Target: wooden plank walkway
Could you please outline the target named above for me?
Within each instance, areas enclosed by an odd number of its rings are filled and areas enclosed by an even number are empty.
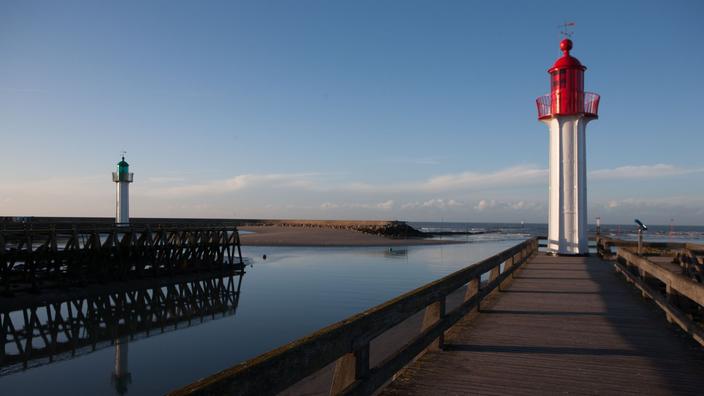
[[[667,323],[662,312],[615,272],[612,265],[595,257],[553,257],[541,253],[533,258],[515,276],[512,284],[490,301],[483,303],[481,315],[472,320],[462,320],[447,334],[445,350],[427,353],[410,366],[382,391],[382,395],[547,394],[661,394],[665,395],[704,394],[704,351],[696,342]]]

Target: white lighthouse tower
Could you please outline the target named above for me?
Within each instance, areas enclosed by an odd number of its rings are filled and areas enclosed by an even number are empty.
[[[554,254],[567,255],[588,255],[587,218],[586,140],[586,128],[588,123],[598,117],[599,94],[584,92],[584,72],[587,68],[569,54],[573,44],[571,40],[565,39],[559,44],[563,54],[548,71],[551,81],[551,93],[540,97],[536,100],[538,109],[538,119],[549,127],[549,205],[548,228],[548,251]]]
[[[125,161],[124,154],[121,161],[117,165],[117,172],[112,173],[113,180],[116,184],[116,212],[115,221],[117,225],[124,226],[129,225],[129,185],[133,180],[133,173],[129,173],[129,164]]]

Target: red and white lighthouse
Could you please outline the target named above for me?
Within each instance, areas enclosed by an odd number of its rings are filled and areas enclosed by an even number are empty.
[[[587,219],[586,140],[586,125],[598,117],[599,94],[584,92],[584,72],[587,68],[569,54],[573,44],[571,40],[565,39],[559,44],[563,54],[548,71],[551,83],[551,93],[537,98],[538,118],[549,127],[549,204],[548,227],[548,251],[555,254],[566,255],[577,255],[588,254]]]

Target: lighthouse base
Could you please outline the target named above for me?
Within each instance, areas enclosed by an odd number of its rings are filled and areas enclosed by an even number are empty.
[[[555,116],[541,121],[549,126],[549,194],[548,239],[547,248],[548,252],[560,255],[588,255],[586,191],[586,125],[593,118],[580,115],[570,116]]]

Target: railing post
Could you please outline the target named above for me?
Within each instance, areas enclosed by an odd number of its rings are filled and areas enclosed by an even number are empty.
[[[666,285],[666,299],[669,305],[675,306],[676,304],[676,297],[675,292],[672,288],[671,286],[671,282],[667,282]],[[668,310],[665,310],[666,314],[666,318],[669,323],[673,323],[673,319]]]
[[[504,272],[510,271],[514,264],[514,256],[509,257],[504,263]]]
[[[345,354],[336,361],[332,382],[329,394],[332,396],[339,394],[356,380],[366,377],[369,372],[369,350],[370,346],[367,342],[365,345],[351,353]]]
[[[505,273],[510,272],[512,268],[514,265],[514,256],[509,257],[504,263],[504,269],[503,273]],[[511,275],[505,278],[503,282],[499,285],[499,290],[508,286],[511,281],[513,277],[513,276],[512,272]]]
[[[522,263],[526,258],[526,249],[524,248],[518,252],[518,260]]]
[[[643,268],[637,267],[639,277],[642,283],[646,285],[649,285],[648,279],[648,275],[646,271]],[[650,299],[649,295],[644,291],[646,290],[641,290],[642,298],[646,299]]]
[[[490,270],[489,281],[489,283],[493,282],[499,277],[500,273],[500,264],[502,263],[500,263],[498,264]]]
[[[439,321],[442,320],[445,315],[445,296],[441,296],[439,300],[427,306],[425,310],[421,331],[422,332],[426,330]],[[444,346],[444,332],[428,346],[427,350],[432,351],[441,350]]]
[[[467,285],[467,287],[464,298],[464,302],[468,301],[469,300],[473,297],[478,294],[479,288],[479,278],[473,278]],[[478,305],[478,300],[477,303]]]
[[[477,294],[476,307],[477,312],[481,312],[481,306],[480,306],[482,298],[481,297],[481,276],[478,276],[472,281],[476,283],[477,290],[476,293]]]
[[[355,358],[355,378],[358,379],[364,378],[368,376],[370,368],[370,344],[366,343],[363,347],[359,349],[354,352]]]

